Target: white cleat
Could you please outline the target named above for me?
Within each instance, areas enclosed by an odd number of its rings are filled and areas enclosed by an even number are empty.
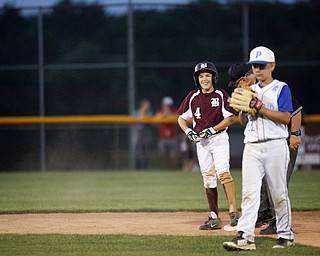
[[[293,240],[285,239],[280,237],[280,238],[277,239],[277,244],[272,247],[274,249],[281,249],[288,248],[292,246],[294,246],[294,240],[292,239]]]
[[[223,247],[228,251],[247,251],[256,250],[256,247],[254,242],[251,242],[241,237],[237,237],[230,242],[225,242],[223,243]]]

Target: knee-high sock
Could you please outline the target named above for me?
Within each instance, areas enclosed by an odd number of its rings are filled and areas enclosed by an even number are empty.
[[[206,194],[210,211],[213,212],[215,212],[218,217],[218,193],[217,188],[207,188],[206,190]]]

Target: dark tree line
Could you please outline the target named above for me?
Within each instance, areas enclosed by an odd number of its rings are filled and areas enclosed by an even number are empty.
[[[63,0],[51,8],[43,10],[46,109],[46,115],[115,114],[127,114],[127,70],[125,65],[127,58],[126,14],[115,15],[108,6],[74,4],[67,0]],[[173,97],[177,107],[186,94],[194,85],[192,78],[193,65],[203,60],[210,60],[216,63],[219,73],[219,87],[226,88],[228,67],[234,62],[243,60],[242,45],[242,5],[234,3],[224,5],[206,0],[200,0],[183,6],[169,6],[158,9],[140,9],[135,7],[134,17],[135,31],[136,81],[136,99],[147,98],[151,100],[154,112],[158,107],[162,97],[168,95]],[[307,114],[319,113],[317,81],[320,57],[320,44],[319,1],[310,1],[292,5],[258,2],[249,4],[249,39],[250,48],[260,45],[264,45],[274,50],[278,61],[275,76],[281,80],[288,82],[293,92],[303,105]],[[10,5],[0,10],[0,116],[39,115],[37,27],[37,12],[27,13]],[[46,130],[46,161],[48,169],[83,169],[128,168],[128,136],[127,129],[85,129],[70,129],[48,126]],[[2,126],[0,134],[0,170],[32,170],[39,169],[39,135],[38,126],[18,127]],[[79,64],[85,63],[102,65],[117,63],[119,68],[65,69],[56,65]],[[160,62],[173,63],[188,63],[177,67],[152,65]],[[154,160],[155,169],[162,165]],[[120,148],[115,151],[116,143]],[[155,146],[157,137],[155,132]]]
[[[219,87],[224,87],[227,83],[226,73],[229,64],[242,60],[242,5],[236,4],[223,5],[210,1],[197,1],[184,6],[171,6],[163,10],[146,10],[136,9],[134,14],[135,30],[137,99],[148,98],[154,103],[153,107],[157,108],[162,97],[166,95],[172,95],[177,105],[193,85],[192,76],[193,64],[203,60],[210,60],[217,63],[220,77]],[[318,16],[320,8],[318,0],[290,5],[277,3],[265,3],[258,1],[249,5],[250,48],[260,45],[264,45],[274,49],[279,64],[275,74],[281,80],[288,82],[294,94],[299,98],[308,114],[320,112],[316,104],[316,96],[307,92],[314,91],[314,77],[318,72],[320,56],[320,24]],[[44,48],[45,64],[101,63],[126,62],[127,55],[126,15],[113,15],[106,6],[74,4],[67,0],[63,0],[44,13]],[[46,114],[51,115],[86,114],[127,114],[127,68],[114,68],[86,70],[74,69],[69,70],[48,68],[45,73],[46,97]],[[37,65],[38,58],[37,47],[37,15],[23,15],[21,10],[8,6],[0,11],[0,65]],[[38,95],[37,70],[2,71],[0,73],[0,115],[38,115]],[[154,68],[138,65],[145,62],[186,62],[192,64],[188,67],[183,66],[175,68],[161,67]],[[295,62],[287,66],[284,62]]]

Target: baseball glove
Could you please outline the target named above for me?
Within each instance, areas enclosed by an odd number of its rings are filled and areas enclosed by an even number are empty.
[[[242,80],[237,84],[237,88],[242,88],[249,91],[254,92],[254,91],[250,86],[253,84],[249,81],[247,82]]]
[[[251,88],[249,85],[239,85],[234,91],[231,96],[230,102],[230,106],[236,110],[237,112],[244,113],[252,115],[254,115],[261,109],[262,105],[262,101],[257,98],[256,94]]]

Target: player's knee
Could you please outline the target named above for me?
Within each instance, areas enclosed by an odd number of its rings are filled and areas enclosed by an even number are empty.
[[[213,177],[217,174],[215,172],[215,167],[213,166],[210,167],[210,168],[202,172],[203,177]]]
[[[204,187],[205,189],[210,188],[216,188],[217,186],[217,184],[216,179],[212,178],[213,179],[203,179]]]
[[[202,172],[204,187],[205,188],[215,188],[217,185],[216,180],[216,176],[214,167],[213,165],[210,169],[204,172]]]
[[[221,182],[221,184],[225,184],[229,183],[233,181],[233,179],[230,173],[231,172],[224,172],[220,174],[219,177],[219,178]]]

